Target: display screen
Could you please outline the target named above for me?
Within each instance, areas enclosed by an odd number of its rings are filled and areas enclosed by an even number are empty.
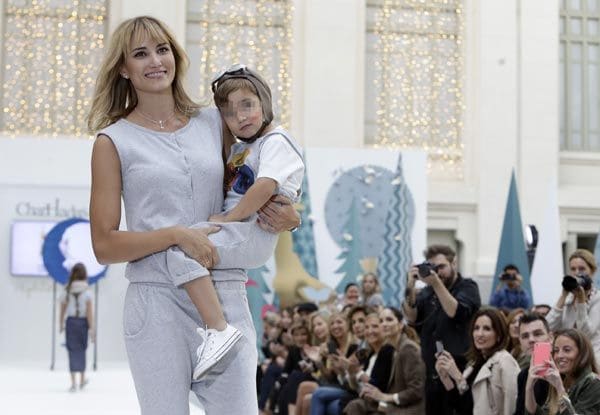
[[[10,273],[15,276],[48,276],[42,256],[42,249],[45,238],[48,232],[56,225],[57,221],[14,221],[11,226],[10,267]]]

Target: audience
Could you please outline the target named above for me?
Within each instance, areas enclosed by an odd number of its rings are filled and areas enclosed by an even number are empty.
[[[385,302],[381,293],[381,289],[377,275],[373,273],[366,273],[363,277],[361,282],[362,296],[362,302],[365,306],[369,307],[375,311],[379,311],[379,309],[385,306]]]
[[[522,368],[528,365],[529,361],[528,357],[523,352],[520,345],[519,326],[520,320],[525,313],[525,309],[521,308],[516,308],[509,312],[507,317],[507,321],[509,332],[509,343],[507,349],[516,360],[521,368]]]

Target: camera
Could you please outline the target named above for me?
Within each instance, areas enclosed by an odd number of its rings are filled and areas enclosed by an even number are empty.
[[[516,275],[508,273],[504,273],[500,275],[500,280],[505,281],[513,281],[517,279]]]
[[[431,271],[437,272],[439,266],[437,266],[428,261],[423,262],[423,263],[416,265],[418,269],[418,273],[421,278],[424,278],[428,276],[433,272]]]
[[[571,292],[575,290],[579,287],[582,287],[585,291],[591,289],[592,284],[592,280],[588,275],[584,274],[580,274],[575,276],[567,275],[564,276],[562,282],[562,286],[565,291]]]

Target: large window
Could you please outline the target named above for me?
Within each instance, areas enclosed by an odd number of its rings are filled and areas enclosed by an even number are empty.
[[[6,0],[4,8],[4,30],[2,42],[2,66],[0,73],[2,81],[0,123],[0,133],[16,136],[51,135],[86,136],[85,116],[88,112],[95,81],[95,70],[102,58],[105,34],[107,27],[107,8],[105,0]]]
[[[560,17],[560,136],[561,149],[569,151],[600,151],[600,83],[600,0],[561,0]]]
[[[462,124],[463,102],[462,90],[463,62],[462,56],[463,12],[462,0],[367,0],[367,43],[365,130],[367,144],[378,146],[402,148],[420,148],[428,151],[430,166],[461,174],[462,170]]]
[[[215,74],[235,63],[244,63],[257,70],[268,82],[272,90],[274,110],[276,119],[285,125],[289,125],[291,77],[290,58],[292,34],[292,0],[197,0],[188,2],[186,46],[192,64],[188,76],[190,91],[194,91],[196,96],[211,99],[210,83]]]

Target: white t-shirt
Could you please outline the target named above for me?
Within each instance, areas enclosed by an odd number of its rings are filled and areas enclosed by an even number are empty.
[[[92,295],[90,291],[86,289],[78,294],[78,295],[72,292],[67,296],[66,290],[61,294],[60,301],[63,304],[67,303],[66,313],[66,317],[77,317],[86,318],[86,311],[87,303],[92,301]]]

